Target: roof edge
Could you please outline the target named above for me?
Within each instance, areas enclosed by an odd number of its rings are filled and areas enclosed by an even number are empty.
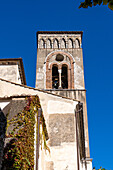
[[[80,102],[79,100],[66,97],[59,95],[53,94],[53,93],[42,90],[36,88],[30,87],[26,85],[15,83],[4,79],[0,78],[0,80],[8,83],[16,85],[22,87],[31,89],[36,90],[40,92],[44,92],[44,93],[48,94],[59,97],[70,100]],[[11,97],[19,97],[23,96],[23,95],[19,95],[15,96],[12,95]],[[4,97],[5,99],[10,98],[10,97]],[[29,96],[27,95],[25,95],[25,96]],[[2,98],[0,98],[0,99],[4,99]]]
[[[81,34],[81,38],[83,35],[83,31],[37,31],[36,33],[38,38],[38,34]]]

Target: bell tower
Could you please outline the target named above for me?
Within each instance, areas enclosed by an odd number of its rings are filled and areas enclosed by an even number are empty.
[[[87,117],[86,96],[86,92],[84,82],[83,58],[82,51],[82,38],[83,32],[81,31],[38,31],[37,34],[37,59],[36,80],[36,88],[45,90],[58,95],[70,98],[79,100],[83,105],[83,113],[84,125],[85,143],[86,159],[90,158],[89,146],[88,127]]]

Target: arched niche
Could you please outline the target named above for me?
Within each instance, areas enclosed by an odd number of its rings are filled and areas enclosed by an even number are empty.
[[[42,38],[39,43],[39,48],[45,48],[45,42]]]
[[[48,39],[47,42],[47,48],[52,48],[52,44],[50,39]]]
[[[68,41],[68,48],[73,48],[73,40],[70,38]]]
[[[59,43],[57,39],[54,39],[53,42],[53,48],[59,48]]]
[[[80,48],[80,43],[79,39],[76,39],[75,42],[75,48]]]
[[[66,43],[65,39],[62,39],[61,42],[60,48],[66,48]]]

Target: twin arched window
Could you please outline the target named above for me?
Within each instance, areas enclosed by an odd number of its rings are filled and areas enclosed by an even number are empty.
[[[60,88],[65,89],[69,88],[68,87],[68,66],[65,64],[63,64],[61,69],[59,70],[58,71],[58,67],[56,64],[52,66],[52,88],[55,89],[62,89]]]

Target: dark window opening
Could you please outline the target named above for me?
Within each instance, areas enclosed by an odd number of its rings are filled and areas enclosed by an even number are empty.
[[[52,88],[54,89],[58,89],[59,85],[59,77],[58,68],[55,64],[52,68]]]
[[[67,89],[68,87],[68,70],[67,65],[63,65],[62,68],[62,72],[61,76],[62,86],[63,89]]]

